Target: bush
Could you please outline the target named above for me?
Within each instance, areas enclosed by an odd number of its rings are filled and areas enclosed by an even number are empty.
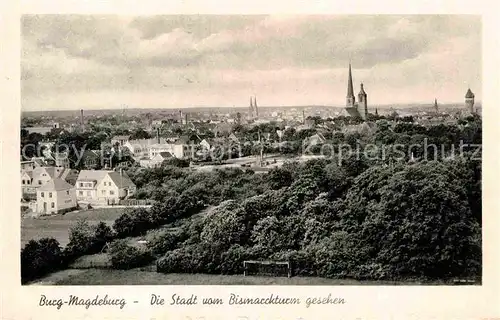
[[[111,263],[113,268],[118,269],[130,269],[144,266],[152,262],[154,259],[150,251],[145,248],[133,246],[128,244],[125,240],[118,240],[111,243],[109,251],[109,255],[111,256]]]
[[[158,260],[157,265],[157,271],[164,273],[207,273],[211,274],[216,273],[220,273],[221,257],[222,252],[219,251],[214,247],[204,243],[200,243],[182,247],[166,253],[165,256]]]
[[[222,254],[220,268],[220,272],[223,274],[242,274],[244,270],[243,265],[244,260],[251,260],[255,257],[250,250],[241,246],[237,244],[230,247],[227,251]]]
[[[184,239],[185,235],[181,232],[166,231],[162,233],[155,236],[149,241],[148,246],[151,250],[153,254],[164,254],[169,251],[176,249],[180,242]]]
[[[272,260],[281,261],[286,261],[290,262],[290,266],[292,270],[292,276],[316,276],[317,274],[315,266],[314,259],[310,252],[302,250],[289,250],[275,253],[271,257]]]
[[[337,278],[352,277],[357,278],[359,275],[352,271],[359,265],[366,263],[369,258],[369,253],[371,248],[368,243],[363,243],[356,235],[345,232],[334,232],[329,236],[321,240],[317,243],[309,246],[305,248],[306,254],[312,262],[313,261],[317,276],[328,278]]]
[[[137,208],[131,211],[126,212],[116,219],[113,226],[118,238],[122,238],[130,236],[136,236],[145,234],[147,230],[157,226],[152,220],[152,216],[148,210],[143,208]]]
[[[69,233],[69,242],[64,251],[69,261],[86,254],[92,254],[99,253],[106,244],[114,238],[111,228],[103,222],[100,222],[96,225],[91,225],[85,220],[78,220],[76,224],[71,227]]]
[[[40,277],[46,274],[60,269],[64,264],[64,258],[60,247],[58,241],[52,238],[44,238],[37,241],[33,240],[30,240],[21,251],[21,278],[23,283]]]

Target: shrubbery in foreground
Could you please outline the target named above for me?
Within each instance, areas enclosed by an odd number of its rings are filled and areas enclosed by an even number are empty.
[[[152,262],[154,258],[151,253],[147,248],[138,247],[128,244],[126,240],[117,240],[112,242],[108,252],[111,258],[111,263],[113,268],[118,269],[130,269],[138,267],[144,266]]]

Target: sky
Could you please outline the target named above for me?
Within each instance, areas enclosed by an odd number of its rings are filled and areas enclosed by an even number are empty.
[[[468,86],[479,101],[481,96],[481,38],[481,16],[463,15],[422,15],[404,16],[382,15],[271,15],[228,15],[122,16],[100,15],[24,15],[21,20],[21,89],[22,111],[57,110],[132,108],[177,108],[197,106],[248,107],[250,96],[256,95],[258,106],[303,105],[322,105],[345,106],[348,66],[351,61],[355,93],[363,82],[369,104],[433,103],[435,98],[441,103],[462,103]]]

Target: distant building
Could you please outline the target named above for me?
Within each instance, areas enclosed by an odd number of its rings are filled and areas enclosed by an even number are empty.
[[[21,161],[21,171],[33,171],[35,167],[39,167],[40,165],[39,163],[34,161],[35,160],[30,160],[26,161]]]
[[[312,146],[322,144],[326,142],[326,138],[320,133],[317,133],[313,135],[305,139],[304,138],[303,145]]]
[[[77,205],[74,186],[60,178],[53,178],[46,183],[37,190],[36,205],[37,213],[44,214],[53,214],[66,212],[76,208]]]
[[[25,127],[21,129],[28,131],[28,134],[37,133],[42,135],[46,135],[46,134],[51,132],[51,130],[55,127],[48,126],[46,127]]]
[[[368,112],[367,95],[364,90],[364,86],[362,82],[360,86],[360,91],[358,95],[359,103],[357,103],[354,95],[351,65],[350,63],[349,65],[348,84],[346,100],[346,105],[345,110],[350,117],[362,119],[366,121],[368,118]]]
[[[129,140],[130,139],[130,135],[118,135],[116,136],[115,136],[111,139],[111,143],[113,146],[117,144],[120,146],[124,146]]]
[[[23,198],[31,199],[35,199],[34,198],[38,189],[39,188],[49,181],[53,179],[58,178],[62,179],[67,182],[74,185],[76,181],[78,175],[78,171],[74,169],[65,168],[61,167],[37,167],[32,170],[26,171],[21,171],[21,186]]]
[[[467,111],[472,114],[473,112],[474,114],[474,100],[475,96],[473,92],[472,92],[469,87],[468,89],[465,96],[465,106]]]
[[[100,167],[101,165],[101,150],[85,150],[82,156],[81,160],[83,163],[83,167],[88,170],[92,169],[96,169]]]

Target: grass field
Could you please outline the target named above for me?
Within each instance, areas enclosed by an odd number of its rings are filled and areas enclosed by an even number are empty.
[[[46,237],[52,237],[58,240],[61,246],[65,246],[68,242],[69,228],[76,223],[79,218],[84,218],[91,223],[96,223],[102,221],[111,226],[116,218],[120,216],[124,212],[125,208],[100,208],[67,213],[64,215],[58,215],[34,218],[25,218],[21,219],[21,246],[23,247],[28,242],[33,239],[35,240]]]
[[[330,285],[418,285],[427,284],[434,285],[445,284],[442,282],[424,283],[420,282],[402,281],[360,281],[349,279],[330,279],[311,277],[294,277],[290,278],[282,277],[270,277],[258,276],[228,275],[190,274],[164,274],[151,271],[143,271],[139,269],[129,270],[95,269],[77,270],[73,269],[69,269],[54,273],[32,284],[33,285]]]

